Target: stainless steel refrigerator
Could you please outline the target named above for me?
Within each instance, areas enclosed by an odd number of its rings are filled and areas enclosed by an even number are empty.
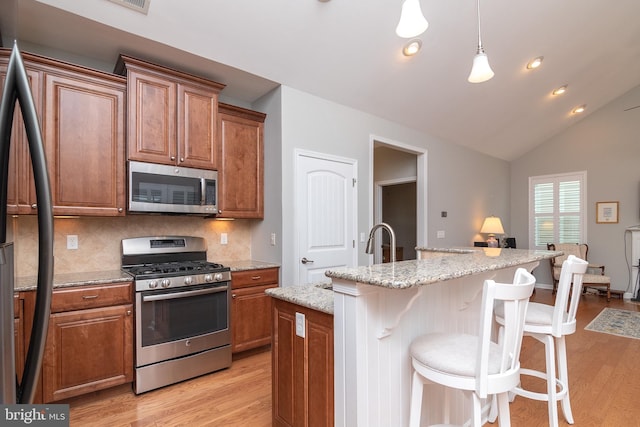
[[[53,281],[53,220],[50,188],[42,137],[29,82],[22,58],[15,42],[8,63],[0,107],[0,303],[0,404],[32,403],[37,386],[37,381],[41,368],[49,316]],[[12,127],[18,124],[13,121],[16,104],[20,107],[28,140],[36,192],[38,223],[38,266],[36,299],[34,319],[24,371],[21,379],[16,377],[14,347],[14,247],[12,242],[7,242],[7,200],[8,172]]]

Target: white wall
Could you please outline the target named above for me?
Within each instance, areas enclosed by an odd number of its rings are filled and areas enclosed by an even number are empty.
[[[437,139],[388,121],[314,96],[288,87],[282,87],[279,92],[282,99],[282,219],[282,283],[285,287],[297,283],[295,251],[294,179],[294,149],[299,148],[354,159],[358,162],[358,233],[367,233],[373,220],[373,202],[369,188],[372,184],[372,176],[369,163],[372,136],[427,149],[428,153],[428,238],[430,243],[440,246],[468,246],[472,244],[485,216],[494,214],[502,217],[508,230],[509,167],[508,163]],[[364,253],[365,243],[358,243],[358,262],[362,265],[368,263],[368,255]],[[446,239],[435,239],[436,230],[446,230]],[[442,210],[449,211],[448,218],[439,218]]]
[[[612,278],[612,288],[626,290],[629,284],[630,242],[630,235],[624,230],[640,222],[640,108],[623,111],[640,103],[640,85],[599,110],[581,120],[564,132],[551,138],[545,143],[511,163],[511,224],[519,247],[528,247],[528,177],[533,176],[587,170],[587,242],[589,246],[589,259],[593,262],[604,264],[608,275]],[[596,224],[595,212],[596,201],[619,201],[619,224]],[[550,283],[550,274],[546,266],[536,269],[535,275],[541,283]],[[637,265],[637,259],[632,263]]]
[[[279,88],[264,96],[250,107],[267,114],[264,127],[264,221],[252,221],[251,255],[253,259],[281,264],[282,260],[282,236],[283,224],[281,220],[283,207],[281,194],[282,180],[282,148],[281,144],[282,126],[282,113],[280,89]],[[275,245],[271,245],[271,233],[275,234]]]

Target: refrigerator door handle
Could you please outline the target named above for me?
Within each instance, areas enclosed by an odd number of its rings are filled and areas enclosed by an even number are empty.
[[[23,376],[17,387],[16,402],[5,402],[4,396],[2,404],[15,403],[32,403],[34,396],[41,368],[48,326],[53,285],[53,219],[50,186],[42,136],[28,77],[16,42],[14,42],[6,73],[4,89],[0,103],[0,154],[2,158],[0,177],[0,243],[6,243],[6,213],[8,166],[11,138],[11,132],[16,100],[19,103],[23,118],[31,155],[36,192],[39,248],[38,257],[38,273],[34,319]],[[13,378],[3,378],[3,381],[13,381]],[[13,288],[13,280],[11,276],[11,288]],[[2,286],[8,286],[5,282]]]

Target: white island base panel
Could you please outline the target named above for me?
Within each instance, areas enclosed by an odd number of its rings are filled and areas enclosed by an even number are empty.
[[[515,271],[519,266],[531,271],[538,265],[538,260],[534,262],[406,289],[393,289],[333,278],[334,303],[335,377],[335,426],[340,427],[369,427],[408,426],[412,369],[409,353],[409,346],[413,339],[421,334],[431,332],[466,332],[476,334],[481,305],[481,296],[484,280],[491,279],[506,283],[512,282]],[[442,422],[442,397],[445,390],[439,386],[425,386],[421,426]],[[471,419],[470,396],[456,391],[451,394],[451,422],[462,425]],[[489,407],[485,405],[484,419]]]

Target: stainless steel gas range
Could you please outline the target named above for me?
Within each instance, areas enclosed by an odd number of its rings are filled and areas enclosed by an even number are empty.
[[[129,238],[122,240],[122,268],[135,278],[135,293],[136,355],[134,392],[137,394],[231,366],[230,299],[230,269],[217,263],[207,262],[207,246],[204,238],[183,236]]]

